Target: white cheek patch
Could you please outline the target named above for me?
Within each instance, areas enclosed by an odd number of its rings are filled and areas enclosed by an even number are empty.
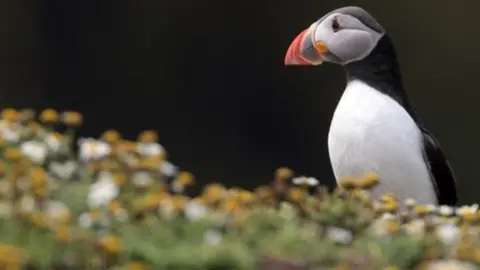
[[[319,24],[315,23],[312,25],[314,33],[313,37],[314,41],[314,42],[319,41],[324,42],[328,47],[329,43],[329,40],[332,36],[336,34],[332,29],[330,25],[331,23],[331,18],[332,18],[338,15],[338,14],[334,13],[336,14],[332,14],[326,18],[320,23]]]
[[[370,54],[370,53],[376,45],[377,41],[372,37],[370,33],[360,30],[354,30],[346,29],[339,33],[329,40],[330,51],[334,54],[346,61],[350,62],[362,59]]]
[[[335,13],[324,19],[321,23],[312,25],[313,31],[314,31],[312,36],[313,42],[320,41],[324,43],[332,54],[341,59],[343,64],[363,59],[364,58],[369,55],[383,35],[370,29],[357,19],[351,16],[344,15],[340,16],[339,14]],[[339,23],[343,29],[339,31],[334,32],[331,26],[333,17],[338,16]]]

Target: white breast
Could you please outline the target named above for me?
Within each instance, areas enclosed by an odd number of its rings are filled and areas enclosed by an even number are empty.
[[[329,154],[334,173],[337,181],[345,177],[359,177],[369,172],[376,172],[382,177],[380,184],[374,191],[374,196],[388,192],[394,192],[399,199],[414,198],[420,203],[437,203],[435,193],[430,178],[430,174],[423,158],[422,149],[422,134],[415,122],[405,110],[395,100],[360,81],[354,80],[349,83],[335,111],[331,124],[328,139]]]

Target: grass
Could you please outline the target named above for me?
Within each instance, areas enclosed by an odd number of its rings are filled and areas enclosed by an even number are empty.
[[[480,216],[477,205],[454,208],[446,206],[420,205],[411,199],[400,203],[392,193],[376,199],[371,197],[370,192],[380,180],[378,175],[370,174],[358,179],[346,179],[331,193],[312,178],[298,176],[288,168],[279,168],[274,174],[270,184],[251,190],[228,188],[219,183],[212,183],[202,188],[201,194],[192,195],[191,190],[196,181],[193,174],[178,170],[168,162],[165,149],[158,143],[158,134],[153,131],[143,131],[135,141],[124,140],[115,130],[108,130],[98,139],[74,140],[75,131],[82,121],[82,116],[75,112],[59,113],[51,109],[44,110],[37,116],[29,110],[4,109],[1,114],[0,127],[0,149],[2,156],[0,163],[0,249],[0,269],[239,269],[442,269],[467,269],[480,266],[480,253],[478,237]],[[78,145],[78,153],[73,149]]]

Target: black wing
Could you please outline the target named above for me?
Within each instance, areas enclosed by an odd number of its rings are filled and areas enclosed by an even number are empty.
[[[454,206],[457,202],[457,189],[455,177],[448,161],[446,158],[444,153],[438,142],[431,133],[424,129],[422,129],[424,140],[424,157],[429,167],[439,204],[444,205],[449,205]]]

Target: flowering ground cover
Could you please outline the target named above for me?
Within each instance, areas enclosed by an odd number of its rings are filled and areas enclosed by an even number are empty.
[[[315,178],[298,175],[288,168],[280,168],[273,174],[270,184],[249,190],[213,183],[195,189],[195,175],[179,169],[170,163],[155,131],[143,131],[135,141],[126,140],[115,130],[106,130],[100,138],[75,139],[75,131],[82,122],[82,115],[76,112],[57,112],[48,108],[37,115],[31,110],[3,109],[0,122],[0,219],[0,269],[279,269],[475,269],[480,264],[479,233],[480,213],[477,205],[454,208],[446,206],[421,205],[412,200],[398,201],[393,193],[374,200],[369,192],[381,180],[378,175],[370,174],[358,179],[344,179],[339,187],[330,192]]]

